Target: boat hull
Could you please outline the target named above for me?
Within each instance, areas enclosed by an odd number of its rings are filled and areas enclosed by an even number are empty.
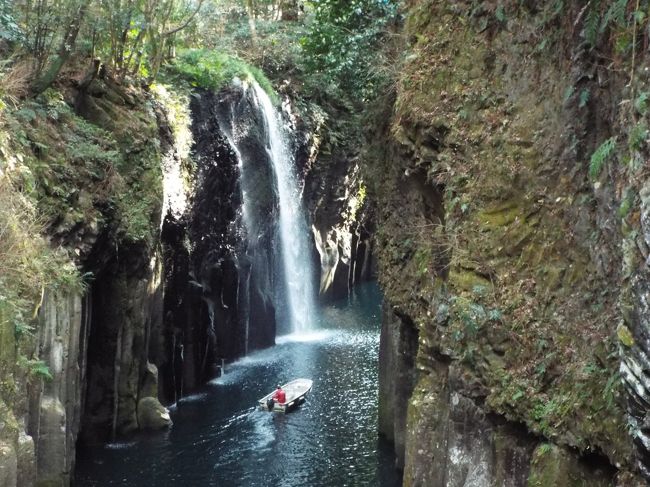
[[[286,401],[283,403],[274,402],[272,408],[269,408],[268,404],[275,391],[268,394],[258,401],[259,407],[261,410],[284,413],[289,412],[305,402],[307,394],[311,391],[313,383],[310,379],[297,379],[295,380],[283,385],[282,388],[285,392],[286,396]]]

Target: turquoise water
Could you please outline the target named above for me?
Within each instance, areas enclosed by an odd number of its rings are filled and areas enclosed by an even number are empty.
[[[377,396],[380,305],[381,297],[376,285],[370,284],[359,288],[352,299],[322,308],[318,332],[280,337],[275,347],[256,353],[226,368],[226,374],[172,408],[173,427],[168,431],[127,442],[86,449],[79,453],[76,485],[85,486],[263,486],[367,486],[396,487],[400,484],[390,447],[379,440],[377,434]],[[283,383],[298,377],[312,378],[314,385],[306,403],[287,415],[256,410],[256,401],[274,388],[277,382]]]

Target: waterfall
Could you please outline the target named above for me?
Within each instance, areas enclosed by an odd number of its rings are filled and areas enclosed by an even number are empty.
[[[294,165],[294,159],[288,144],[288,136],[268,95],[257,83],[253,82],[253,88],[265,121],[267,132],[267,150],[275,172],[279,204],[279,224],[280,250],[286,297],[286,316],[294,333],[310,329],[314,321],[314,297],[313,276],[310,248],[308,244],[308,229],[302,206],[301,192]]]

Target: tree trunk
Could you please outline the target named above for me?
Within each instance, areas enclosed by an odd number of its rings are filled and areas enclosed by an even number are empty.
[[[79,7],[76,13],[71,19],[59,48],[58,54],[45,71],[32,85],[32,90],[34,94],[39,94],[46,90],[55,80],[64,64],[67,62],[74,48],[81,25],[87,9],[87,2],[83,1]]]
[[[246,8],[248,15],[248,21],[252,40],[255,45],[257,42],[257,36],[255,18],[255,9],[254,0],[246,0]]]

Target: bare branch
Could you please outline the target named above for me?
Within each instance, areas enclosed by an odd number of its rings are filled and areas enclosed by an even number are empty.
[[[167,37],[172,35],[182,30],[188,26],[200,10],[205,0],[199,0],[198,4],[196,8],[192,14],[187,18],[185,22],[178,27],[175,28],[161,34],[162,37]]]

